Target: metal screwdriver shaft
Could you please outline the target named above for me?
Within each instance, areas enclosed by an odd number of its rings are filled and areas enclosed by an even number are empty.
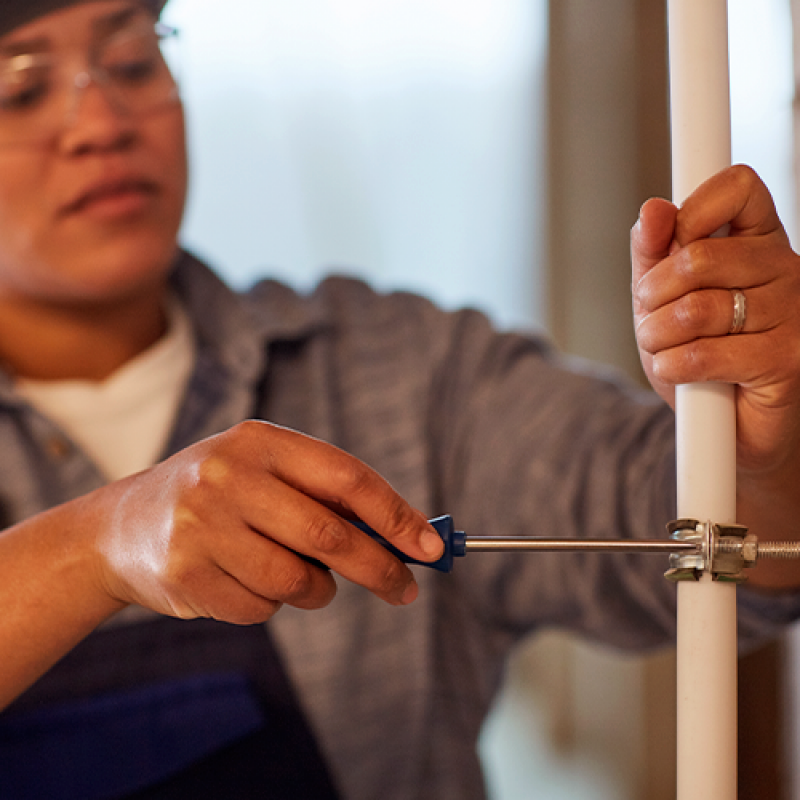
[[[534,537],[512,537],[504,538],[473,536],[466,536],[465,541],[466,552],[536,551],[592,551],[597,552],[660,553],[699,552],[699,547],[696,543],[657,539],[632,540],[624,539],[565,539]]]
[[[442,572],[452,572],[455,558],[462,557],[471,552],[534,551],[538,552],[557,551],[565,552],[583,551],[627,553],[659,553],[671,555],[699,554],[703,547],[703,542],[674,539],[584,539],[550,538],[531,536],[507,537],[468,536],[462,531],[456,530],[451,516],[444,515],[428,521],[441,537],[445,547],[442,557],[434,562],[422,562],[411,558],[396,548],[370,527],[360,522],[353,523],[404,562],[429,567]]]
[[[468,536],[462,531],[456,530],[451,516],[444,515],[428,521],[442,538],[444,549],[442,557],[434,562],[422,562],[411,558],[396,548],[374,530],[362,522],[353,523],[404,562],[431,568],[441,572],[452,572],[454,559],[472,552],[566,552],[649,553],[670,555],[680,568],[688,565],[680,563],[682,558],[691,561],[689,572],[694,576],[695,561],[703,562],[714,557],[733,555],[741,566],[752,566],[758,557],[773,558],[800,558],[800,544],[757,542],[754,537],[745,537],[746,529],[736,526],[728,526],[720,531],[717,526],[702,526],[695,520],[683,520],[671,524],[673,539],[587,539],[551,538],[532,536],[505,537]],[[706,532],[701,534],[694,531],[695,525]],[[737,531],[742,538],[733,536]],[[681,575],[687,570],[679,569]]]

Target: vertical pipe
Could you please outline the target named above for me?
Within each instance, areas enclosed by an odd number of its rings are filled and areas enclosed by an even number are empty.
[[[700,582],[681,582],[678,586],[678,794],[678,800],[733,800],[736,796],[737,775],[736,616],[735,586],[713,581],[707,574]],[[670,86],[674,201],[679,204],[704,180],[731,163],[731,145],[726,0],[668,0],[669,28]],[[721,523],[736,521],[735,418],[733,387],[716,384],[697,384],[678,387],[676,406],[677,432],[678,517]]]

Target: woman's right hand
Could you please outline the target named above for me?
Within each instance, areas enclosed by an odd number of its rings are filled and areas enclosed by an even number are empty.
[[[122,603],[135,603],[178,618],[209,617],[236,623],[252,623],[267,620],[284,602],[307,610],[322,607],[332,600],[337,587],[330,573],[297,556],[308,555],[392,604],[409,604],[418,591],[411,571],[344,518],[360,518],[411,557],[434,561],[442,552],[442,542],[421,513],[411,508],[378,474],[357,459],[324,442],[266,422],[249,421],[195,445],[147,471],[107,488],[107,519],[98,527],[96,541],[102,584],[109,595]]]
[[[247,422],[190,447],[157,466],[32,517],[0,532],[0,709],[16,697],[97,626],[127,604],[135,603],[163,614],[186,618],[203,616],[245,625],[265,621],[285,602],[305,609],[321,608],[333,598],[337,587],[329,571],[300,558],[299,552],[316,559],[390,603],[407,604],[417,596],[417,586],[408,568],[344,518],[357,516],[414,559],[437,560],[444,545],[421,513],[411,508],[377,473],[355,458],[318,440],[264,422]]]

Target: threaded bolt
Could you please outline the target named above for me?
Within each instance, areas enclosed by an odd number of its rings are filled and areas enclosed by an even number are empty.
[[[790,541],[784,542],[760,542],[757,549],[758,557],[778,559],[789,559],[800,558],[800,542]]]
[[[791,541],[783,542],[758,542],[756,546],[756,554],[758,558],[787,559],[800,558],[800,542]],[[716,544],[716,552],[720,554],[742,554],[749,543],[745,540],[720,539]],[[745,556],[750,555],[745,552]]]

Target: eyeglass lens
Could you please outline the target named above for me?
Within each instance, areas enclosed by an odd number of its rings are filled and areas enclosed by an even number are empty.
[[[0,146],[36,144],[50,140],[66,127],[80,100],[80,93],[93,83],[102,91],[115,113],[122,115],[143,115],[175,102],[178,96],[177,85],[164,51],[175,47],[176,31],[160,23],[140,21],[114,33],[101,41],[84,61],[85,67],[77,73],[64,60],[49,52],[24,53],[0,58]]]

